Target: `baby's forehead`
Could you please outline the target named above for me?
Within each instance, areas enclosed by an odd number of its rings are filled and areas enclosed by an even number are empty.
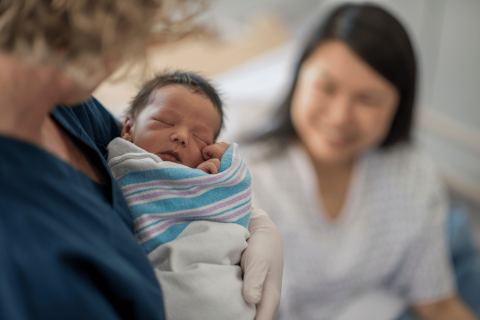
[[[169,84],[154,90],[151,95],[149,105],[152,106],[157,107],[157,112],[162,113],[176,114],[181,115],[186,112],[183,107],[186,105],[195,106],[194,112],[203,114],[212,114],[212,110],[216,120],[216,124],[214,129],[216,138],[222,126],[222,116],[219,110],[207,95],[206,93],[193,86],[178,84]]]
[[[198,89],[195,87],[188,85],[172,83],[173,84],[165,84],[158,87],[153,90],[150,97],[154,99],[157,98],[162,98],[162,96],[173,96],[189,94],[194,94]],[[197,93],[200,94],[200,92]]]
[[[168,84],[155,89],[151,92],[149,104],[156,104],[161,105],[165,104],[169,102],[174,103],[187,97],[199,98],[204,99],[215,108],[214,104],[204,92],[195,87],[187,85],[179,84]]]

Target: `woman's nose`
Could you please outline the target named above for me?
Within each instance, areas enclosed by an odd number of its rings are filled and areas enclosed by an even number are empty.
[[[189,141],[188,139],[188,135],[185,131],[180,129],[171,134],[170,139],[171,141],[179,144],[183,146],[188,146]]]
[[[341,126],[349,124],[351,120],[353,110],[352,109],[352,103],[351,99],[347,96],[337,96],[332,102],[328,111],[328,116],[331,125]]]

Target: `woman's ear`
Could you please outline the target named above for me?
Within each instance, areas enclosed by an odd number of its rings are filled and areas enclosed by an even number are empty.
[[[124,139],[133,143],[132,138],[134,123],[134,119],[132,116],[128,115],[127,115],[122,129],[121,136]]]

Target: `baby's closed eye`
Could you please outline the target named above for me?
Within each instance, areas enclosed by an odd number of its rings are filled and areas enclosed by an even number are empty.
[[[197,139],[196,140],[204,144],[202,147],[204,147],[212,144],[213,142],[208,137],[204,137],[199,135],[195,135],[194,133],[193,137]]]
[[[151,118],[155,121],[156,121],[165,126],[174,126],[174,125],[173,121],[170,121],[165,119],[155,118]]]

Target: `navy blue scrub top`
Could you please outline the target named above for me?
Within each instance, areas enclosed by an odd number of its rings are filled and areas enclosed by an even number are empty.
[[[70,134],[79,140],[79,144],[89,157],[110,178],[106,186],[97,185],[85,175],[46,151],[27,143],[0,136],[0,319],[165,319],[161,292],[148,259],[134,238],[127,204],[106,163],[106,145],[120,133],[117,122],[99,102],[93,99],[74,108],[57,107],[52,113],[53,119]]]

